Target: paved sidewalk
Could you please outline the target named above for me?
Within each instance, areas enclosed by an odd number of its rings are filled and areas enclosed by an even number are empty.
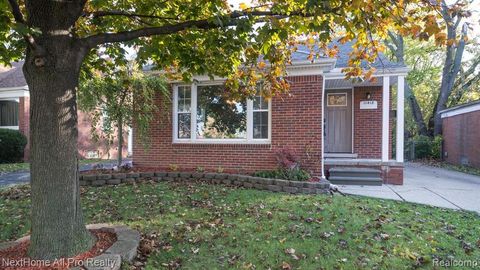
[[[404,174],[404,186],[391,185],[375,186],[339,186],[340,190],[345,193],[381,198],[406,201],[411,202],[447,208],[474,211],[480,214],[480,177],[454,171],[422,165],[415,163],[406,163]]]

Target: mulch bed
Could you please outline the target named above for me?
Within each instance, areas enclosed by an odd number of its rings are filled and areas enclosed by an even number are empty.
[[[88,251],[71,258],[62,258],[55,261],[49,261],[49,266],[46,266],[46,261],[35,260],[28,257],[27,253],[30,243],[29,239],[14,246],[0,251],[0,268],[7,270],[48,270],[52,269],[59,270],[65,270],[75,266],[81,265],[81,262],[87,259],[95,257],[102,254],[106,250],[112,246],[117,240],[116,234],[112,232],[100,229],[90,230],[90,231],[97,239],[97,240],[93,247]],[[6,261],[22,262],[16,264],[22,266],[14,266],[14,267],[6,265]]]

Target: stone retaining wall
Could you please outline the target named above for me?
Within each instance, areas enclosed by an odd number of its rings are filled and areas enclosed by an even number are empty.
[[[237,186],[261,190],[268,190],[274,192],[282,192],[294,194],[320,194],[328,192],[330,185],[329,181],[319,182],[291,181],[280,179],[273,179],[234,174],[216,173],[166,172],[134,172],[130,173],[104,174],[93,175],[87,174],[80,176],[80,186],[93,186],[116,185],[123,183],[133,183],[145,180],[152,180],[157,182],[164,181],[201,181],[213,184],[221,184]]]

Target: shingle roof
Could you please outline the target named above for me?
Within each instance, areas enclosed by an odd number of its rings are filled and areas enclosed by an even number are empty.
[[[337,45],[339,50],[336,56],[337,61],[336,62],[335,68],[343,68],[348,67],[349,54],[352,52],[352,46],[354,42],[341,43],[337,41],[333,41],[329,46],[330,47]],[[377,69],[402,68],[406,67],[405,65],[389,60],[384,54],[380,53],[377,58],[376,62],[369,64],[373,67]],[[310,50],[304,45],[300,45],[295,52],[291,54],[291,59],[293,63],[298,62],[303,62],[308,61],[307,57],[309,56]],[[143,68],[144,71],[148,71],[154,69],[155,65],[145,65]],[[363,62],[361,67],[367,69],[368,66],[367,62]]]
[[[329,46],[330,48],[334,46],[338,46],[338,53],[336,56],[336,68],[343,68],[348,67],[349,54],[352,52],[352,46],[355,42],[347,42],[343,44],[337,41],[333,41]],[[405,65],[395,62],[389,60],[384,54],[380,53],[377,59],[374,63],[371,63],[371,66],[378,69],[387,68],[400,68],[405,67]],[[299,61],[305,61],[310,53],[310,50],[306,46],[302,45],[298,46],[298,50],[292,54],[292,62]],[[368,68],[367,62],[363,62],[361,66],[363,68]]]
[[[4,88],[21,87],[28,85],[27,84],[24,77],[22,68],[24,63],[24,61],[20,61],[18,62],[14,62],[12,63],[12,67],[2,67],[0,70],[0,88]]]

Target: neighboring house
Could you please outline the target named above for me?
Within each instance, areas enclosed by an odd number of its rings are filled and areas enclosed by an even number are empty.
[[[377,69],[374,75],[376,81],[355,82],[346,79],[341,71],[347,64],[351,43],[339,44],[340,51],[337,58],[320,58],[313,63],[306,61],[309,51],[301,48],[293,55],[293,64],[287,68],[291,88],[287,95],[276,96],[269,101],[257,96],[254,100],[234,102],[218,95],[223,91],[223,79],[210,80],[207,76],[194,76],[194,83],[172,82],[172,97],[173,103],[168,112],[171,118],[160,112],[150,127],[150,147],[146,150],[134,131],[133,158],[134,165],[144,167],[168,168],[174,164],[181,170],[194,170],[201,167],[207,170],[216,170],[220,168],[228,172],[248,173],[264,170],[271,170],[277,167],[276,152],[283,149],[293,152],[302,162],[302,166],[316,176],[327,176],[331,182],[339,184],[350,183],[378,185],[382,183],[403,184],[404,80],[408,70],[405,66],[389,61],[382,54],[373,66]],[[391,96],[397,92],[396,113],[392,112]],[[391,133],[394,122],[396,126],[396,135]],[[395,138],[396,149],[392,149]]]
[[[18,130],[28,138],[29,130],[30,100],[28,87],[22,72],[23,62],[14,62],[11,67],[0,67],[0,128],[5,128]],[[108,158],[112,159],[117,157],[117,144],[116,140],[109,148],[104,140],[96,141],[92,139],[90,116],[86,113],[78,111],[78,151],[81,158]],[[27,145],[23,159],[28,160],[29,154],[29,143]],[[123,152],[125,156],[132,151],[129,146],[127,149],[127,143],[125,143],[125,148]],[[96,130],[97,134],[101,134],[101,127]]]
[[[449,163],[453,164],[471,166],[480,168],[480,100],[450,108],[439,112],[441,114],[443,131],[443,158]]]

